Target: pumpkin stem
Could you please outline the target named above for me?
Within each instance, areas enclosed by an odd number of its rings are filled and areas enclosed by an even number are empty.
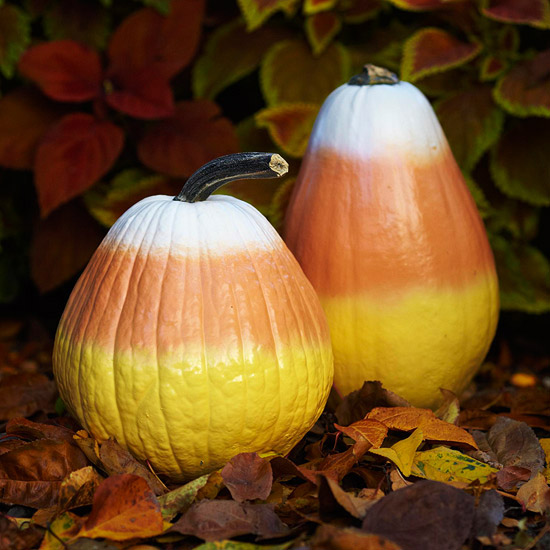
[[[258,152],[249,152],[226,155],[213,160],[204,165],[192,174],[174,200],[191,203],[205,200],[217,189],[223,185],[232,181],[244,179],[263,179],[279,177],[287,173],[289,164],[278,154]]]
[[[370,64],[366,64],[360,74],[354,76],[349,80],[348,84],[361,86],[365,85],[388,84],[393,85],[399,82],[397,75],[387,69]]]

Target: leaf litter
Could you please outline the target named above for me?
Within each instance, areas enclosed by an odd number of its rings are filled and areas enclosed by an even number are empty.
[[[173,550],[357,550],[504,550],[550,548],[550,393],[541,374],[530,376],[538,385],[521,386],[523,378],[515,376],[511,359],[486,366],[476,380],[477,386],[462,400],[444,389],[441,407],[437,411],[415,408],[376,381],[366,381],[361,389],[343,397],[332,394],[322,417],[288,456],[262,457],[255,453],[239,453],[219,470],[179,485],[158,477],[147,464],[137,460],[114,440],[95,441],[58,404],[51,374],[50,342],[20,342],[21,325],[13,322],[2,333],[0,365],[0,550],[66,550]]]

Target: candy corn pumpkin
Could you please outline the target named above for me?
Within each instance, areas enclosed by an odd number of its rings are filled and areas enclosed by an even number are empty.
[[[487,352],[495,331],[499,307],[497,278],[492,253],[477,210],[430,103],[417,88],[384,69],[368,65],[362,73],[334,91],[324,103],[317,117],[285,219],[285,239],[318,293],[329,322],[335,358],[335,387],[342,395],[359,388],[365,380],[379,380],[418,407],[435,407],[440,401],[442,387],[460,394],[471,380]]]
[[[218,158],[197,171],[186,183],[179,197],[153,196],[136,203],[111,228],[75,286],[59,324],[54,349],[54,373],[62,399],[88,432],[101,441],[113,437],[137,457],[150,463],[154,470],[175,480],[189,479],[218,468],[240,451],[287,453],[312,425],[322,411],[332,383],[333,360],[327,323],[317,296],[284,242],[263,216],[249,204],[228,196],[209,196],[219,185],[237,179],[281,176],[288,168],[280,156],[262,153],[245,153]]]

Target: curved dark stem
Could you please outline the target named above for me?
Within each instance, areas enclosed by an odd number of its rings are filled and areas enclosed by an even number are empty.
[[[399,82],[397,75],[387,69],[370,64],[366,64],[363,68],[363,71],[359,74],[354,76],[349,80],[348,84],[361,86],[365,85],[388,84],[393,85]]]
[[[232,181],[244,179],[259,179],[280,177],[288,171],[288,164],[280,155],[271,153],[251,152],[226,155],[213,160],[199,168],[186,182],[181,191],[173,200],[185,202],[193,202],[205,200],[217,189],[223,185]]]

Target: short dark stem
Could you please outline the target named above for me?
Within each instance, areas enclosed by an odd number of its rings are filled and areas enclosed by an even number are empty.
[[[240,153],[223,156],[213,160],[199,168],[186,182],[181,191],[173,200],[185,202],[194,202],[206,200],[214,191],[223,185],[232,181],[244,179],[263,179],[280,177],[288,171],[288,164],[280,155],[271,153],[253,152],[251,153]]]
[[[370,64],[366,64],[363,68],[363,70],[360,74],[353,76],[347,84],[361,86],[365,85],[388,84],[393,85],[399,82],[397,75],[387,69]]]

